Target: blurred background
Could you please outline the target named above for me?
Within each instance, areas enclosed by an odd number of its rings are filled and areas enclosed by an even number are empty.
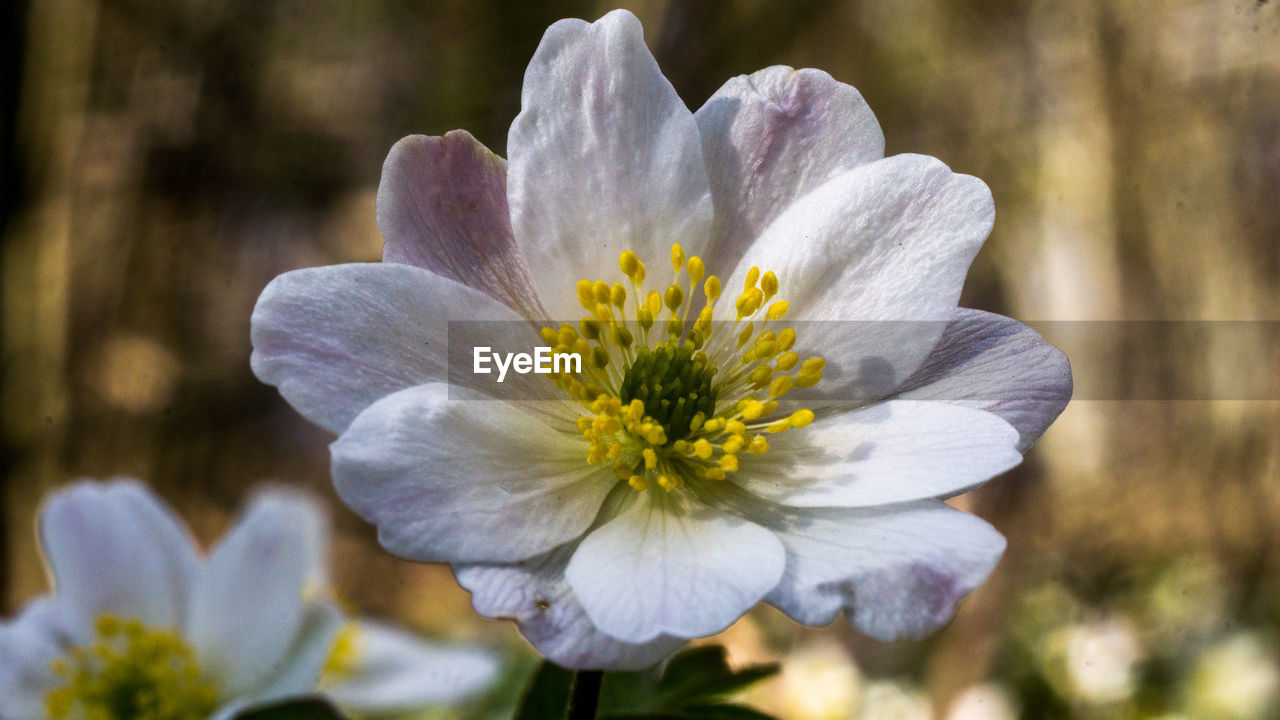
[[[769,608],[756,611],[722,635],[735,663],[780,660],[783,673],[749,692],[744,700],[789,720],[856,718],[1267,718],[1280,713],[1280,332],[1280,3],[1255,0],[1136,2],[971,0],[668,2],[618,2],[639,14],[659,64],[694,109],[728,77],[775,64],[819,67],[861,90],[883,125],[889,153],[923,152],[987,181],[996,197],[997,225],[968,278],[963,304],[1033,321],[1073,359],[1078,397],[1018,469],[955,502],[993,522],[1011,541],[1001,565],[946,629],[918,643],[881,644],[858,635],[842,621],[823,629],[800,628]],[[259,291],[274,275],[292,268],[380,258],[373,200],[384,155],[400,136],[465,128],[501,155],[526,64],[547,24],[563,16],[597,18],[613,4],[484,0],[9,0],[2,11],[3,309],[3,489],[0,495],[0,611],[7,616],[46,587],[32,528],[40,495],[77,476],[133,475],[148,480],[209,541],[223,531],[251,487],[268,478],[309,488],[333,508],[339,589],[356,608],[397,619],[431,636],[481,641],[512,652],[508,679],[467,715],[500,717],[535,660],[511,625],[478,619],[447,569],[399,562],[377,548],[373,532],[338,503],[328,480],[328,434],[307,424],[249,372],[248,317]],[[1206,321],[1188,338],[1129,321]]]

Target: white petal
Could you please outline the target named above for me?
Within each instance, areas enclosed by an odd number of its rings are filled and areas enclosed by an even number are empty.
[[[782,546],[770,530],[697,502],[686,492],[665,493],[656,490],[642,494],[615,518],[588,535],[574,553],[564,573],[592,622],[607,634],[625,642],[643,643],[665,634],[688,638],[710,635],[728,627],[773,588],[781,574],[785,558]]]
[[[863,507],[960,494],[1021,463],[1022,456],[1016,448],[1019,436],[1015,429],[995,414],[947,403],[894,400],[816,420],[810,427],[781,436],[762,461],[734,476],[734,481],[753,494],[781,504],[800,507]]]
[[[385,239],[383,261],[415,265],[487,293],[529,318],[541,314],[512,233],[506,191],[506,163],[465,131],[457,130],[440,137],[409,136],[394,144],[384,164],[377,199],[378,225]]]
[[[289,660],[290,651],[306,616],[303,595],[308,580],[313,578],[315,549],[311,545],[316,535],[315,526],[322,521],[313,505],[294,496],[274,494],[261,496],[249,508],[237,526],[222,540],[197,578],[187,636],[203,665],[221,679],[224,691],[236,694],[260,685],[263,676],[280,670]]]
[[[572,543],[540,556],[508,565],[464,565],[455,567],[455,574],[460,585],[471,593],[474,610],[487,617],[514,620],[525,638],[547,659],[563,667],[578,670],[596,669],[629,671],[646,669],[655,665],[687,641],[662,634],[647,643],[625,643],[603,633],[591,622],[563,572],[577,544]]]
[[[444,645],[429,643],[407,632],[367,619],[356,622],[357,642],[356,666],[351,676],[322,688],[326,695],[345,708],[359,715],[406,711],[435,705],[455,703],[466,699],[488,686],[496,677],[500,664],[494,654],[481,648]]]
[[[186,604],[198,563],[195,546],[178,519],[147,488],[130,480],[105,484],[83,482],[58,492],[46,502],[39,520],[40,539],[54,580],[56,596],[69,614],[67,619],[78,638],[90,636],[96,617],[105,613],[136,619],[155,627],[179,628],[184,623]]]
[[[960,309],[925,362],[898,392],[901,399],[933,400],[966,405],[997,414],[1020,432],[1019,450],[1024,451],[1032,445],[1066,406],[1072,394],[1072,373],[1067,357],[1030,328],[1012,319],[976,310]]]
[[[493,327],[505,331],[522,326],[523,318],[488,295],[414,266],[378,263],[341,265],[292,271],[275,278],[260,295],[252,317],[253,371],[262,381],[278,387],[284,398],[308,419],[336,433],[342,433],[358,413],[378,399],[403,388],[449,378],[449,321],[508,321],[493,323],[469,323],[466,327]],[[529,329],[530,346],[535,337]]]
[[[64,654],[66,641],[57,616],[57,609],[52,596],[46,596],[29,603],[14,620],[0,623],[0,698],[4,699],[0,706],[0,720],[41,720],[44,716],[44,696],[55,679],[52,673],[52,663]]]
[[[593,24],[571,19],[555,23],[546,32],[528,68],[522,94],[522,109],[511,126],[508,143],[509,163],[508,188],[514,231],[540,299],[554,321],[574,321],[582,314],[573,285],[580,279],[608,279],[619,275],[617,261],[622,250],[633,249],[656,272],[666,264],[672,242],[680,242],[691,256],[704,249],[712,220],[712,203],[696,123],[644,44],[639,22],[627,11],[613,11]]]
[[[509,562],[537,555],[581,534],[591,524],[609,491],[618,483],[608,468],[586,463],[586,442],[571,432],[571,423],[555,429],[520,405],[501,401],[450,399],[447,386],[433,384],[408,389],[384,398],[362,413],[331,447],[333,476],[339,495],[358,514],[378,526],[380,543],[393,553],[422,562]]]
[[[805,625],[826,625],[843,611],[859,630],[882,641],[921,637],[949,621],[960,599],[978,587],[994,568],[1006,545],[1004,538],[985,521],[933,500],[877,508],[787,509],[750,498],[726,483],[708,488],[709,500],[751,518],[777,533],[787,551],[786,573],[765,600]]]
[[[822,70],[775,66],[729,80],[695,113],[716,211],[712,240],[705,255],[710,273],[728,273],[761,231],[796,199],[842,172],[883,157],[884,136],[871,110],[856,88],[836,81]]]
[[[978,178],[954,173],[934,157],[899,155],[862,165],[834,178],[790,205],[748,250],[726,286],[729,303],[753,266],[774,271],[780,282],[778,299],[790,302],[789,321],[842,321],[801,323],[797,353],[822,355],[828,364],[821,384],[797,397],[813,396],[844,402],[863,402],[886,395],[914,372],[937,341],[955,309],[968,267],[992,226],[994,211],[990,191]]]
[[[303,619],[284,659],[275,666],[265,681],[259,681],[256,688],[243,694],[243,700],[247,703],[265,703],[315,693],[323,668],[329,657],[333,644],[345,621],[342,613],[332,606],[322,603],[312,603],[305,608]]]

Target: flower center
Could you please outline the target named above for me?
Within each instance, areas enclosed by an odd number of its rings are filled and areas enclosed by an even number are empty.
[[[97,619],[95,642],[72,649],[68,655],[54,662],[52,670],[61,683],[48,691],[45,697],[46,714],[52,720],[204,720],[218,707],[219,691],[217,686],[201,673],[191,648],[174,633],[150,628],[135,620],[125,620],[105,613]]]
[[[770,449],[766,436],[809,425],[814,414],[802,408],[776,418],[781,398],[794,387],[808,388],[820,381],[825,361],[815,356],[800,362],[794,329],[771,327],[787,315],[787,301],[770,302],[780,288],[775,274],[752,267],[734,306],[736,320],[716,322],[715,309],[723,288],[717,275],[706,276],[702,258],[687,257],[678,243],[670,250],[674,281],[661,292],[644,290],[646,266],[633,251],[622,252],[618,264],[629,282],[630,290],[621,282],[581,280],[576,286],[579,302],[588,313],[578,324],[541,329],[541,336],[559,353],[577,354],[582,359],[582,373],[552,373],[551,379],[585,409],[576,424],[588,444],[587,461],[593,464],[611,463],[615,476],[642,492],[653,483],[668,491],[684,486],[688,478],[719,480],[738,470],[740,453],[761,454]],[[700,289],[706,300],[698,313],[691,317],[692,300]]]

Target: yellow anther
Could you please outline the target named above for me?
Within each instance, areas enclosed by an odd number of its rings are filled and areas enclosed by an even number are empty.
[[[611,444],[606,455],[607,459],[616,460],[620,458],[623,451],[623,445],[619,442],[615,442]]]
[[[717,276],[711,274],[704,283],[704,292],[708,299],[709,303],[714,303],[719,297],[722,291],[721,282]]]
[[[643,401],[637,398],[632,400],[628,405],[628,408],[633,419],[639,420],[643,418],[645,409]]]
[[[647,274],[646,267],[643,262],[641,262],[636,272],[632,277],[633,282],[638,286],[643,284]]]
[[[705,459],[710,458],[712,451],[712,447],[710,443],[707,439],[703,438],[693,442],[693,449],[694,453],[698,458]]]
[[[799,355],[794,352],[786,352],[778,356],[775,366],[778,371],[787,371],[795,367],[799,360]]]
[[[561,325],[557,335],[558,344],[572,347],[578,338],[577,332],[573,326],[566,323]]]
[[[770,305],[767,312],[767,318],[770,320],[778,320],[785,316],[789,309],[789,303],[786,301],[777,301]]]
[[[628,480],[628,485],[634,490],[638,492],[643,492],[647,490],[648,484],[646,480],[639,475],[632,475]]]
[[[705,265],[702,259],[698,256],[693,256],[689,258],[687,269],[692,283],[695,284],[700,281],[705,274]]]
[[[615,324],[613,328],[614,341],[620,346],[624,348],[630,347],[634,339],[632,333],[624,326],[620,324]]]
[[[773,370],[766,365],[762,365],[753,370],[748,377],[748,382],[755,388],[762,388],[769,384],[773,377]]]
[[[637,322],[646,333],[650,327],[652,327],[654,319],[653,313],[646,306],[638,309],[636,314]]]
[[[753,353],[756,359],[763,359],[772,356],[776,349],[776,341],[769,340],[757,341],[753,349]]]
[[[696,432],[702,428],[705,422],[705,413],[699,411],[690,419],[690,429],[692,432]]]
[[[684,267],[686,258],[685,251],[679,243],[673,243],[671,250],[670,257],[674,272],[678,274],[680,270]]]
[[[786,375],[782,375],[775,378],[771,383],[769,387],[769,392],[770,398],[777,398],[786,394],[792,387],[793,382],[790,376]]]
[[[723,443],[722,450],[725,454],[732,455],[738,453],[745,447],[746,443],[742,435],[735,435]]]
[[[666,305],[670,311],[674,313],[680,308],[683,303],[683,290],[677,285],[672,284],[667,288],[664,299]]]
[[[670,476],[666,474],[659,474],[657,478],[658,485],[665,491],[669,492],[675,489],[679,486],[678,478]]]
[[[737,340],[739,348],[743,347],[750,339],[754,331],[754,324],[750,322],[740,331]]]
[[[580,303],[586,310],[593,310],[596,303],[591,281],[583,279],[577,282],[577,295]]]
[[[632,468],[627,463],[621,462],[617,462],[612,469],[615,477],[620,480],[628,480],[632,475]]]
[[[539,333],[545,342],[553,344],[558,344],[558,339],[559,335],[557,330],[549,327],[544,327],[540,329]]]
[[[808,372],[802,371],[796,375],[795,382],[795,386],[802,389],[808,388],[817,384],[822,378],[821,371]]]
[[[579,337],[573,344],[573,351],[582,357],[584,361],[589,361],[592,356],[592,347],[587,341]]]
[[[763,274],[760,283],[760,287],[764,294],[766,300],[777,294],[779,283],[774,271],[768,271]]]
[[[791,328],[786,328],[779,332],[777,340],[779,350],[784,351],[791,350],[796,341],[796,331]]]
[[[604,444],[598,441],[592,441],[588,447],[587,460],[589,464],[600,464],[605,458],[607,448]]]
[[[657,456],[655,452],[652,448],[645,448],[642,453],[646,469],[654,469],[657,465]]]
[[[809,425],[814,419],[814,413],[808,409],[800,409],[792,413],[788,420],[792,426],[799,428]]]
[[[733,419],[727,421],[725,427],[726,432],[733,434],[741,434],[746,432],[746,425],[741,420]]]
[[[602,369],[608,366],[610,362],[610,357],[607,351],[602,347],[595,347],[593,350],[592,361],[596,368]]]
[[[725,420],[722,418],[716,417],[705,421],[703,425],[703,429],[709,432],[717,432],[725,427]]]
[[[749,288],[738,298],[735,304],[739,317],[748,317],[755,314],[759,309],[764,299],[763,293],[757,288]]]
[[[820,371],[825,368],[825,360],[820,357],[812,357],[805,360],[801,367],[803,371]]]
[[[742,409],[742,416],[748,420],[754,420],[760,418],[764,411],[764,404],[753,398],[747,400]]]
[[[610,302],[610,288],[609,284],[601,280],[596,280],[593,284],[592,288],[594,297],[596,302],[606,304]]]
[[[711,480],[722,480],[726,477],[725,470],[721,467],[709,467],[704,471],[703,476]]]
[[[779,404],[776,400],[771,400],[764,403],[763,406],[762,416],[766,417],[774,412],[778,408]]]
[[[582,337],[593,341],[599,338],[601,327],[600,322],[593,318],[583,318],[579,323],[579,331]]]
[[[744,291],[749,290],[754,288],[760,276],[760,271],[758,267],[752,266],[749,271],[744,283]]]
[[[634,276],[639,270],[641,264],[637,254],[630,250],[627,250],[621,253],[619,260],[619,265],[622,272],[630,278]]]
[[[580,432],[585,433],[593,429],[593,419],[585,416],[579,416],[576,420],[576,427]]]
[[[673,449],[678,453],[687,455],[691,448],[691,444],[685,440],[676,440],[673,444]]]
[[[661,312],[663,300],[657,291],[650,291],[647,296],[645,304],[650,313],[655,317]]]
[[[768,451],[769,445],[766,439],[762,435],[753,437],[748,446],[748,451],[753,454],[757,455],[762,454]]]
[[[610,300],[615,307],[622,308],[626,302],[627,294],[625,287],[620,283],[613,283],[610,289]]]
[[[603,323],[610,322],[614,319],[614,315],[611,306],[606,302],[597,303],[595,306],[595,317]]]
[[[732,472],[738,470],[738,460],[736,456],[732,454],[722,455],[719,461],[720,465],[725,471]]]
[[[672,317],[667,322],[667,330],[669,336],[678,337],[684,332],[684,325],[679,317]]]

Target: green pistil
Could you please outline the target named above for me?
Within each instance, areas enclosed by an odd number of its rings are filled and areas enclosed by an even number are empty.
[[[638,398],[644,403],[645,414],[662,424],[669,444],[689,436],[691,419],[700,411],[708,418],[714,415],[717,390],[713,388],[712,381],[716,374],[716,367],[687,340],[677,346],[665,341],[652,350],[642,346],[638,351],[634,362],[627,368],[620,390],[620,399],[624,405]]]

